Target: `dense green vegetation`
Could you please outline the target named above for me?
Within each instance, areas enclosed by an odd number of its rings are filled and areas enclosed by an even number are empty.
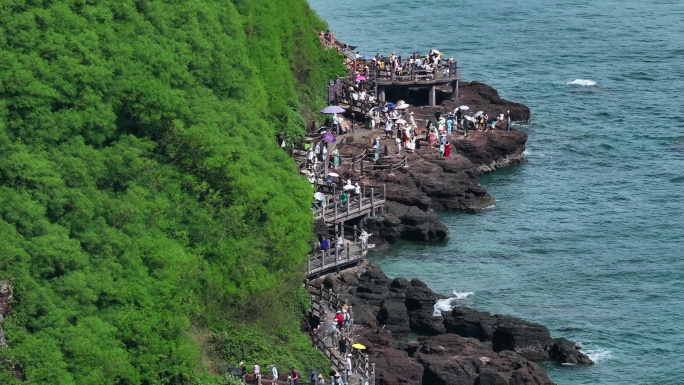
[[[4,0],[0,6],[0,263],[0,279],[12,279],[15,291],[12,315],[4,322],[10,348],[0,353],[0,384],[11,383],[15,370],[30,384],[145,384],[222,383],[220,378],[210,376],[236,360],[275,362],[283,369],[290,365],[326,365],[323,357],[311,350],[305,336],[295,331],[304,303],[299,292],[311,229],[310,186],[296,175],[295,165],[273,140],[278,132],[293,140],[303,134],[305,119],[323,105],[322,84],[341,69],[336,53],[322,50],[314,31],[326,28],[303,0],[162,1],[158,0]]]

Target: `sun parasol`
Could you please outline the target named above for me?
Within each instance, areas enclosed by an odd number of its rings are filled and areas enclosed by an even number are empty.
[[[329,143],[333,143],[336,142],[336,138],[335,137],[332,133],[327,132],[322,134],[321,133],[321,138],[325,141]]]
[[[395,109],[400,110],[406,109],[410,107],[408,104],[399,104],[401,105],[397,105]]]
[[[400,119],[396,120],[396,123],[399,124],[405,124],[407,123],[406,120],[402,119]]]
[[[396,108],[397,105],[393,103],[386,103],[384,107],[389,109],[393,109]]]
[[[321,113],[326,114],[344,113],[345,111],[345,109],[339,106],[332,105],[332,106],[325,107],[325,108],[321,110]]]
[[[310,170],[304,169],[300,171],[301,174],[310,175],[313,173]]]
[[[353,185],[347,185],[343,186],[343,189],[346,190],[350,190],[355,189],[355,186]]]
[[[335,177],[339,177],[339,174],[333,172],[329,172],[328,175],[329,176]]]
[[[471,116],[464,116],[465,119],[471,122],[475,122],[475,119]]]
[[[356,80],[364,80],[364,81],[366,80],[365,76],[361,75],[357,75],[356,78]]]
[[[361,350],[366,349],[366,346],[363,345],[359,343],[356,343],[352,345],[352,348],[355,348]]]
[[[478,117],[484,114],[484,112],[483,111],[479,111],[475,113],[474,116],[474,117]]]
[[[470,107],[466,105],[462,105],[456,108],[459,109],[463,111],[466,111],[470,109]]]
[[[322,201],[325,200],[325,196],[324,194],[320,192],[316,192],[314,195],[314,199]]]

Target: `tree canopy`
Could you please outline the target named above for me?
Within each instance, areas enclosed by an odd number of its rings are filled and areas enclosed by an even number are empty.
[[[76,384],[151,384],[200,383],[213,371],[203,358],[202,337],[211,334],[220,342],[244,329],[257,334],[270,329],[271,338],[302,351],[287,364],[321,363],[300,340],[288,333],[295,323],[291,315],[302,308],[296,293],[302,279],[311,231],[311,186],[296,174],[296,167],[274,140],[277,133],[293,140],[303,135],[306,118],[323,105],[322,85],[342,69],[337,53],[321,49],[316,32],[326,27],[303,0],[162,1],[158,0],[5,0],[0,7],[0,244],[0,279],[12,279],[15,295],[12,315],[4,321],[10,349],[1,353],[0,384],[19,373],[27,383]],[[244,351],[249,342],[221,345],[221,356],[232,358],[246,354],[230,350],[234,344]],[[267,358],[263,348],[244,358]]]

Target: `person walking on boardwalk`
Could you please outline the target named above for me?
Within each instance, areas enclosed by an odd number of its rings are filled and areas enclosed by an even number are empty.
[[[435,134],[434,130],[431,129],[428,134],[428,142],[430,150],[434,145],[435,143]]]
[[[339,334],[340,332],[338,328],[336,327],[334,327],[331,332],[331,340],[332,348],[338,348],[339,342]]]
[[[258,363],[255,363],[254,366],[254,378],[258,380],[258,379],[260,376],[260,367]]]
[[[346,363],[345,367],[347,371],[347,376],[351,376],[352,374],[352,355],[350,352],[346,357]]]
[[[322,252],[327,252],[329,249],[329,245],[330,247],[329,241],[326,236],[323,236],[323,237],[320,243],[321,249],[324,251]]]
[[[336,148],[332,150],[331,153],[333,160],[333,168],[335,169],[339,167],[340,163],[339,150]]]
[[[451,147],[450,143],[448,140],[445,145],[444,157],[447,159],[450,159]]]
[[[277,381],[278,379],[278,371],[275,365],[273,364],[270,365],[271,371],[271,376],[272,380]],[[273,382],[272,385],[274,385]]]
[[[342,356],[346,355],[347,349],[345,335],[343,332],[340,332],[339,345],[339,351]]]
[[[335,319],[336,325],[339,330],[342,330],[342,327],[344,323],[344,316],[343,316],[341,311],[339,310],[337,310],[335,317]]]

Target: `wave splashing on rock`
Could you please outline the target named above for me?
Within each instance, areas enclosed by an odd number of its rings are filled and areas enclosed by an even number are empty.
[[[445,299],[440,299],[435,303],[434,308],[433,316],[441,316],[442,312],[449,312],[455,307],[459,305],[461,301],[474,294],[474,292],[458,292],[453,290],[454,297],[450,297]]]

